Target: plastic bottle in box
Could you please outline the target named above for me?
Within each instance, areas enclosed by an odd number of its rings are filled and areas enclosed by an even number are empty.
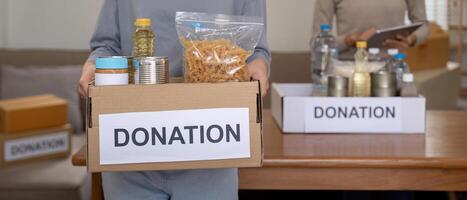
[[[314,85],[315,94],[320,96],[327,93],[326,92],[327,78],[334,66],[334,61],[337,60],[338,52],[337,46],[337,42],[335,36],[331,32],[332,29],[330,25],[326,24],[322,24],[320,27],[321,31],[315,36],[311,42],[310,47],[312,81]]]

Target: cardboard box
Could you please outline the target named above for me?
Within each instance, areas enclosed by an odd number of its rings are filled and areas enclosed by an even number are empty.
[[[409,49],[407,53],[408,55],[406,62],[408,63],[412,71],[417,71],[431,69],[442,68],[446,67],[447,63],[449,59],[449,46],[450,48],[449,34],[436,24],[432,23],[430,27],[431,27],[431,31],[426,41],[419,45],[413,48]]]
[[[133,171],[221,168],[258,167],[262,162],[262,139],[261,96],[258,82],[247,82],[243,83],[193,84],[183,84],[108,86],[100,87],[90,86],[89,93],[87,128],[88,140],[88,170],[92,172],[113,171]]]
[[[448,110],[453,110],[458,109],[458,102],[459,96],[458,96],[461,85],[460,82],[462,70],[458,63],[448,62],[448,66],[444,68],[440,68],[428,70],[419,71],[414,73],[416,83],[420,93],[426,98],[427,109]]]
[[[35,96],[11,99],[0,101],[0,132],[5,134],[16,133],[38,129],[60,126],[66,124],[68,120],[67,113],[67,101],[53,95],[38,95],[40,96]]]
[[[0,166],[7,166],[12,165],[59,158],[68,157],[71,150],[71,126],[69,124],[59,127],[51,128],[15,134],[6,134],[0,133]]]
[[[272,114],[284,133],[392,133],[425,133],[425,98],[421,97],[408,98],[404,97],[377,98],[373,97],[365,98],[357,98],[311,97],[312,88],[312,84],[279,84],[273,83],[271,95]]]

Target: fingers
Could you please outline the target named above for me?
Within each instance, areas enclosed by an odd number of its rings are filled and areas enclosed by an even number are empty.
[[[266,63],[263,59],[256,59],[248,64],[247,67],[250,75],[253,80],[255,80],[260,81],[261,91],[262,96],[266,95],[269,88],[269,83],[267,73],[268,75],[268,67]]]
[[[95,73],[95,66],[94,62],[89,62],[89,61],[84,64],[81,76],[79,83],[79,93],[82,98],[86,97],[87,96],[88,86],[90,82],[94,79]]]
[[[387,40],[383,43],[383,47],[384,46],[388,48],[396,48],[400,50],[401,51],[408,49],[410,47],[408,42],[407,41],[393,40]]]
[[[361,34],[359,39],[361,40],[359,41],[366,41],[370,38],[376,33],[376,29],[375,28],[371,28]]]
[[[254,74],[253,76],[252,74],[252,79],[258,81],[260,81],[261,93],[263,97],[266,95],[269,89],[269,83],[268,78],[259,74]]]
[[[264,81],[260,81],[261,87],[261,91],[263,98],[266,94],[267,96],[267,93],[269,89],[269,81],[267,80],[262,80]]]

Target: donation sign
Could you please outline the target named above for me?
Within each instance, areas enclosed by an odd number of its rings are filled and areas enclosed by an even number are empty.
[[[306,124],[305,130],[308,132],[320,132],[324,133],[333,132],[375,133],[378,132],[399,132],[402,128],[402,106],[400,98],[382,98],[375,101],[369,98],[313,98],[311,99],[307,99],[305,116]]]
[[[249,108],[220,108],[218,109],[183,110],[173,111],[142,112],[99,115],[99,139],[100,165],[147,163],[187,161],[212,160],[250,158],[250,141]]]
[[[58,153],[66,152],[69,147],[69,135],[67,131],[66,131],[56,133],[31,137],[21,138],[7,141],[4,145],[4,151],[5,161],[7,162],[25,159],[33,157],[44,156],[53,154]]]

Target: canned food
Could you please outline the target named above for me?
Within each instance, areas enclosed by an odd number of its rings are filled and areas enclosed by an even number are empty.
[[[371,73],[371,92],[373,97],[389,97],[396,96],[397,94],[397,78],[396,73],[392,72],[384,71],[379,71]]]
[[[134,77],[133,75],[133,80],[134,84],[139,84],[139,69],[141,57],[135,57],[134,59],[133,57],[133,62],[132,62]]]
[[[341,76],[329,76],[328,79],[328,90],[327,92],[328,96],[333,97],[344,97],[348,96],[348,78]]]
[[[128,85],[128,62],[126,58],[122,57],[104,57],[102,58],[96,58],[95,84],[96,86],[113,85]]]
[[[168,66],[169,68],[168,58],[166,57],[142,57],[139,61],[139,84],[165,84],[169,82],[169,73]]]
[[[375,87],[376,88],[392,88],[397,86],[397,78],[396,73],[392,72],[384,71],[379,71],[371,73],[371,85]]]

